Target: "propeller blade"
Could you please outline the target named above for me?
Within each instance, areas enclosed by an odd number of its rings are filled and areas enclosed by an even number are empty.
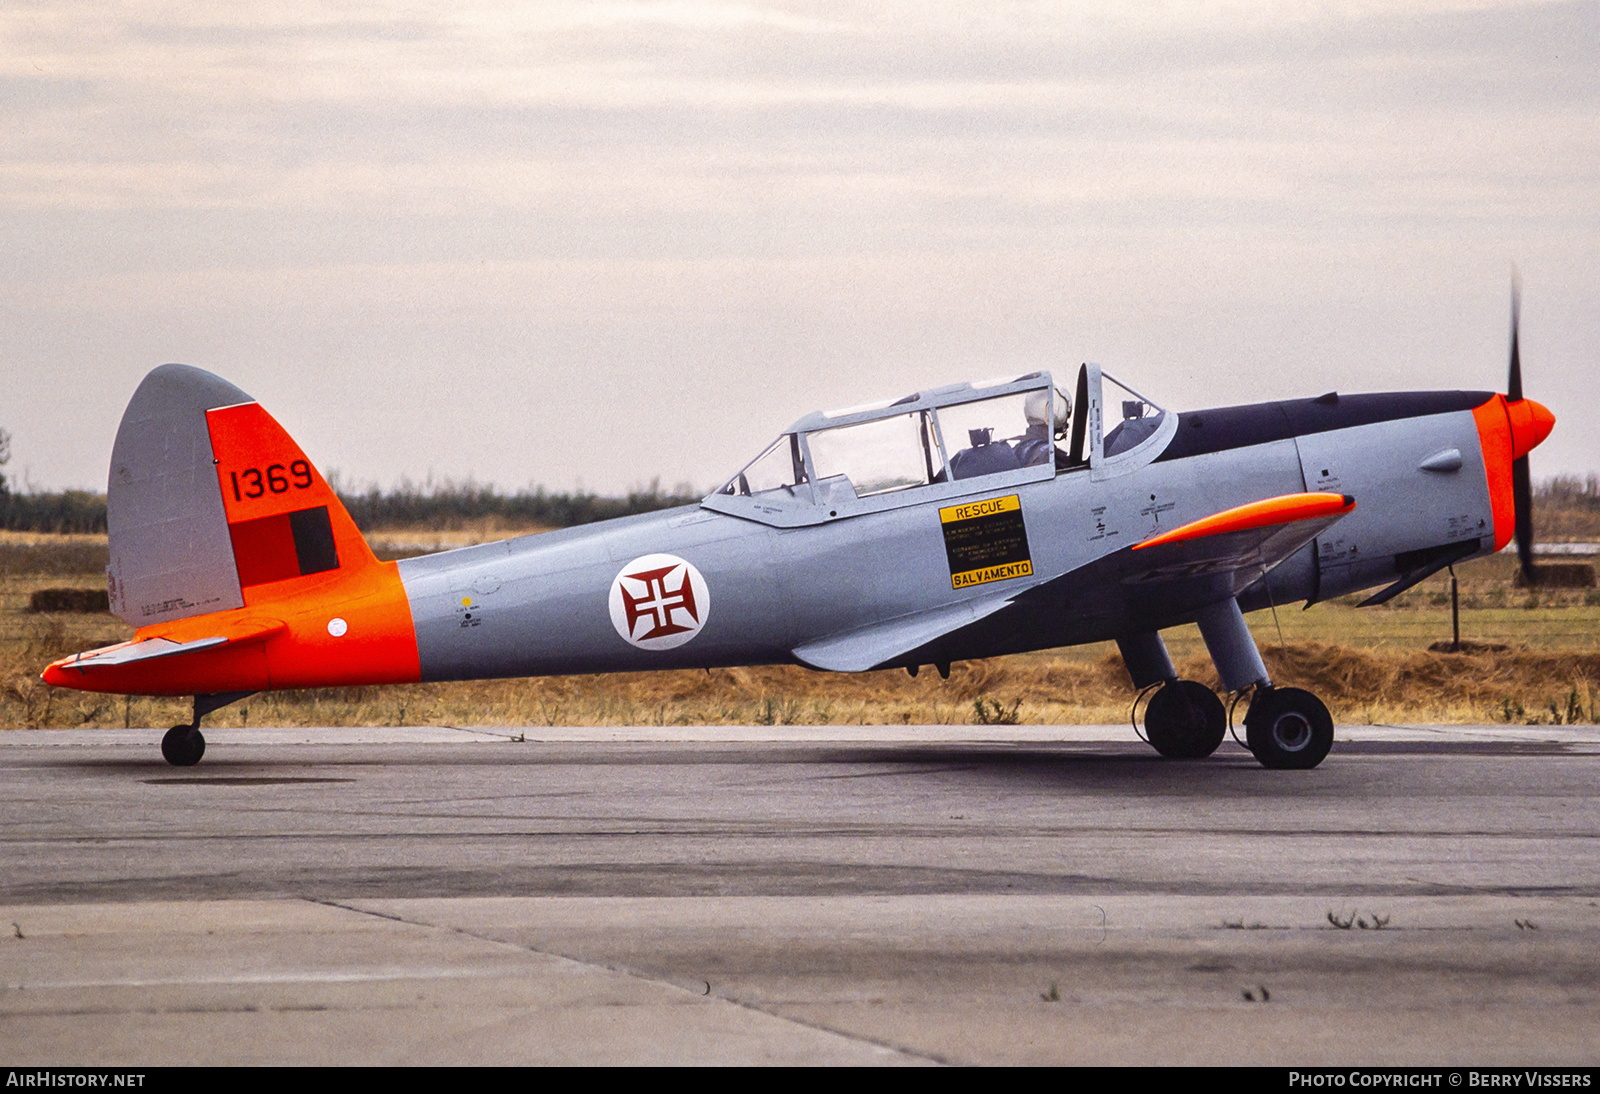
[[[1525,586],[1532,587],[1537,581],[1532,555],[1533,540],[1531,475],[1527,454],[1512,461],[1512,480],[1515,516],[1515,539],[1521,572]],[[1521,285],[1520,274],[1513,266],[1510,356],[1506,396],[1507,402],[1516,402],[1524,399],[1520,361],[1519,334]]]
[[[1522,380],[1520,363],[1518,330],[1519,326],[1521,285],[1520,275],[1513,272],[1510,361],[1506,396],[1509,401],[1521,400],[1523,396]]]
[[[1537,583],[1532,554],[1533,540],[1532,516],[1531,512],[1532,494],[1528,457],[1524,456],[1512,461],[1512,480],[1515,511],[1515,541],[1524,584],[1530,588]]]

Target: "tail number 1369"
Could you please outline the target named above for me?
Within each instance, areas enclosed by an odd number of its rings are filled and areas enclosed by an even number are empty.
[[[281,464],[271,464],[264,469],[250,468],[230,473],[233,494],[237,501],[260,498],[268,492],[279,494],[287,492],[290,488],[305,489],[312,485],[313,479],[309,464],[304,460],[295,460],[286,467]]]

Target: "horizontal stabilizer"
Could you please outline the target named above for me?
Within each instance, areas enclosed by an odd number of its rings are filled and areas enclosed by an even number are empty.
[[[83,652],[62,663],[63,668],[83,670],[101,669],[202,650],[225,644],[228,640],[222,636],[213,636],[186,642],[177,642],[164,638],[151,638]]]
[[[957,603],[879,623],[797,647],[792,652],[804,665],[821,670],[848,672],[866,671],[890,662],[939,638],[986,617],[1009,604],[1016,593]]]
[[[138,662],[192,653],[232,643],[237,644],[262,640],[286,629],[286,624],[277,620],[244,620],[221,626],[222,633],[181,641],[166,637],[150,637],[83,652],[53,663],[46,672],[45,681],[54,683],[50,678],[51,671],[79,671],[102,670]]]

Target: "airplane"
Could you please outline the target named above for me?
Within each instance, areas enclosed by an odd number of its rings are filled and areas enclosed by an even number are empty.
[[[193,696],[193,719],[166,732],[161,753],[174,766],[197,764],[205,750],[201,718],[259,690],[787,663],[835,673],[933,666],[947,679],[952,662],[1113,639],[1144,705],[1142,737],[1164,758],[1203,759],[1224,741],[1232,715],[1211,687],[1178,677],[1160,631],[1195,622],[1226,693],[1248,701],[1244,744],[1267,769],[1314,769],[1330,751],[1335,731],[1329,710],[1313,693],[1270,680],[1244,613],[1378,588],[1363,604],[1379,604],[1452,564],[1499,550],[1515,537],[1524,573],[1532,581],[1529,452],[1551,433],[1554,415],[1522,393],[1514,288],[1507,392],[1437,391],[1322,396],[1175,413],[1162,408],[1090,363],[1079,368],[1070,400],[1046,370],[936,388],[799,419],[719,489],[693,505],[392,562],[380,562],[317,467],[257,401],[217,375],[177,363],[150,371],[133,395],[116,434],[107,489],[111,609],[137,630],[131,640],[54,661],[42,673],[49,685],[147,696]]]

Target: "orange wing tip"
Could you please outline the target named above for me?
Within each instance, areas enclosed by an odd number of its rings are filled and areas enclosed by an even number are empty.
[[[1305,492],[1265,499],[1229,509],[1189,523],[1134,545],[1135,550],[1212,536],[1342,515],[1354,509],[1355,501],[1351,496],[1326,492]]]

